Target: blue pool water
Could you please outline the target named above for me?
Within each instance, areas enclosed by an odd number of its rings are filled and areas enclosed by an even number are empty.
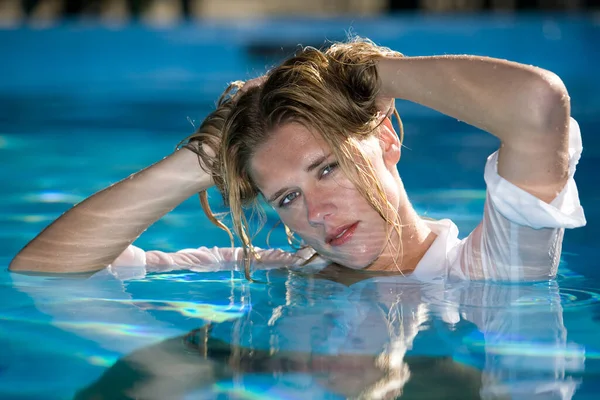
[[[485,398],[507,393],[506,398],[550,398],[547,393],[563,392],[563,398],[595,399],[600,388],[600,273],[597,267],[600,189],[598,184],[600,108],[600,85],[595,76],[599,58],[600,23],[596,16],[526,16],[520,17],[398,17],[372,20],[256,21],[230,26],[217,23],[157,30],[136,26],[109,29],[73,23],[42,30],[28,29],[0,31],[3,64],[0,83],[0,291],[0,399],[63,399],[97,392],[110,399],[127,394],[141,398],[283,398],[338,399],[381,387],[402,388],[408,398]],[[381,279],[345,284],[281,271],[257,272],[256,278],[267,283],[250,283],[236,273],[172,273],[124,282],[9,274],[5,269],[16,252],[48,224],[76,202],[167,155],[209,110],[227,81],[255,76],[298,43],[318,45],[325,39],[341,39],[349,29],[410,55],[457,53],[485,54],[542,66],[560,74],[570,91],[574,115],[582,129],[584,151],[576,176],[589,226],[566,233],[559,277],[553,282],[518,285],[466,283],[442,287]],[[498,144],[494,138],[461,123],[410,104],[399,104],[406,133],[400,171],[416,209],[425,216],[454,219],[464,237],[480,220],[484,198],[483,165]],[[228,236],[208,223],[193,197],[149,229],[137,242],[142,248],[169,250],[206,245],[227,246]],[[140,365],[160,375],[154,382],[144,378]],[[283,235],[276,234],[270,244],[284,247]],[[213,194],[213,207],[220,211],[219,197]],[[234,374],[226,365],[247,371]],[[378,357],[385,350],[388,360]]]

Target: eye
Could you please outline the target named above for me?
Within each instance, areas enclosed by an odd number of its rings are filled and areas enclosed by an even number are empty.
[[[279,203],[279,207],[285,207],[287,206],[297,198],[299,194],[298,192],[291,192],[282,198]]]
[[[319,178],[321,178],[333,172],[339,165],[339,163],[337,162],[333,162],[324,167],[321,171]]]

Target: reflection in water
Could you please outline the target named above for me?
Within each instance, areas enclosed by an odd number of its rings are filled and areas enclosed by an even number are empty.
[[[238,295],[252,301],[250,310],[241,318],[206,325],[189,333],[135,351],[119,360],[96,382],[79,392],[78,399],[147,398],[214,398],[220,393],[229,398],[372,398],[517,399],[571,399],[580,382],[572,376],[584,370],[585,348],[568,341],[562,315],[561,296],[556,282],[524,285],[508,285],[483,283],[426,284],[403,277],[367,275],[363,272],[339,273],[311,277],[280,271],[265,272],[268,285],[244,284]]]

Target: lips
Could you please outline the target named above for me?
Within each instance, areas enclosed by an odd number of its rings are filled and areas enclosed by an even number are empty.
[[[331,246],[339,246],[344,244],[350,240],[354,233],[357,227],[358,222],[353,222],[355,223],[347,224],[337,228],[331,232],[327,234],[326,239],[326,243]]]

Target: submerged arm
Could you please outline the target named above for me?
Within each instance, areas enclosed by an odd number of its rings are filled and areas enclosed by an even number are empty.
[[[12,261],[9,267],[12,271],[75,273],[80,272],[91,272],[104,268],[115,260],[137,237],[153,223],[195,193],[205,190],[212,184],[212,179],[198,164],[198,156],[188,149],[183,148],[160,161],[97,193],[70,209],[42,232],[22,249]]]
[[[499,138],[502,143],[499,154],[498,171],[502,177],[542,200],[548,202],[552,201],[564,186],[568,178],[568,135],[570,111],[569,96],[561,80],[553,73],[539,68],[498,59],[475,56],[435,56],[421,57],[388,58],[380,60],[378,64],[382,85],[382,96],[400,98],[424,105],[491,133]]]

